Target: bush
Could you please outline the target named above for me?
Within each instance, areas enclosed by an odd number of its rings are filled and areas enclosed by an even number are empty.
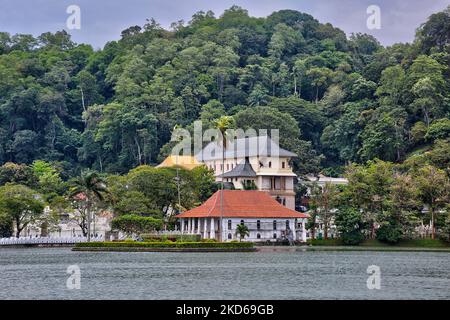
[[[252,248],[254,243],[246,242],[181,242],[174,242],[166,241],[164,242],[90,242],[80,243],[76,244],[76,247],[109,248],[119,247],[130,248]]]
[[[111,224],[113,229],[119,230],[129,234],[135,233],[139,234],[140,233],[152,231],[157,230],[161,230],[163,223],[162,219],[158,219],[151,217],[146,217],[135,215],[123,215],[113,219]]]
[[[347,245],[359,245],[364,239],[364,235],[359,231],[354,231],[350,232],[344,233],[341,235],[341,238],[344,244]]]
[[[309,239],[306,243],[315,246],[337,246],[342,245],[344,244],[341,239],[329,239],[325,240],[313,239]]]
[[[211,243],[218,242],[214,239],[202,239],[202,242]]]
[[[376,237],[379,241],[384,242],[390,244],[397,244],[401,239],[403,234],[401,225],[400,225],[396,223],[388,223],[384,224],[378,229],[376,233]]]
[[[336,219],[335,220],[337,228],[340,234],[341,239],[345,245],[357,245],[364,240],[364,236],[362,232],[364,228],[364,224],[362,220],[361,212],[357,209],[349,207],[340,209],[336,215]]]
[[[198,235],[178,235],[180,234],[172,235],[163,235],[145,234],[145,233],[140,235],[143,240],[147,242],[152,242],[165,241],[169,240],[175,242],[200,242],[202,236]]]
[[[445,118],[434,121],[432,124],[429,128],[426,134],[425,138],[428,140],[446,139],[446,138],[450,137],[450,119]]]

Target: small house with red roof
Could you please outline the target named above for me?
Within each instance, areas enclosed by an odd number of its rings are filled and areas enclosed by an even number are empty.
[[[180,221],[180,225],[181,231],[185,234],[197,234],[201,235],[203,239],[214,239],[218,241],[230,241],[240,239],[236,235],[236,229],[237,225],[242,223],[248,227],[250,235],[244,239],[255,242],[276,241],[282,239],[286,239],[292,241],[306,241],[306,224],[308,215],[285,207],[264,191],[244,190],[219,190],[201,205],[176,216]]]

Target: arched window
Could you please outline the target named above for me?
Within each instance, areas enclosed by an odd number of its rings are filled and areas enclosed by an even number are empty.
[[[257,239],[261,239],[261,235],[258,233],[257,235]]]
[[[275,219],[273,222],[273,230],[277,230],[277,222]]]
[[[230,232],[228,235],[228,239],[232,239],[232,234]]]
[[[275,239],[277,238],[277,234],[275,232],[273,235],[274,240]]]

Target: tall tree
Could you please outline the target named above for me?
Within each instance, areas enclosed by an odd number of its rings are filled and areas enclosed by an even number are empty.
[[[87,228],[87,238],[89,243],[91,237],[91,228],[92,214],[96,214],[95,210],[96,203],[104,200],[105,194],[109,192],[107,188],[105,180],[95,171],[83,171],[80,176],[72,181],[72,187],[70,191],[71,197],[77,197],[85,200],[86,204]]]

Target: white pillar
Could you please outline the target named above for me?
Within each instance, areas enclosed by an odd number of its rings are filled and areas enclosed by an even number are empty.
[[[306,242],[306,219],[303,219],[302,224],[302,241],[305,242]]]
[[[213,218],[211,218],[210,233],[210,237],[211,239],[215,239],[215,219]]]
[[[293,219],[293,226],[292,230],[293,234],[293,240],[295,241],[297,240],[296,231],[296,219]]]
[[[207,218],[202,219],[204,220],[204,233],[203,238],[206,239],[207,239]]]
[[[195,228],[194,224],[195,222],[194,219],[196,218],[191,218],[191,232],[189,233],[193,234],[194,232],[194,226]]]
[[[187,232],[188,234],[191,233],[191,222],[192,218],[188,218],[188,228]]]
[[[180,229],[182,235],[184,232],[184,219],[182,218],[180,218]]]

